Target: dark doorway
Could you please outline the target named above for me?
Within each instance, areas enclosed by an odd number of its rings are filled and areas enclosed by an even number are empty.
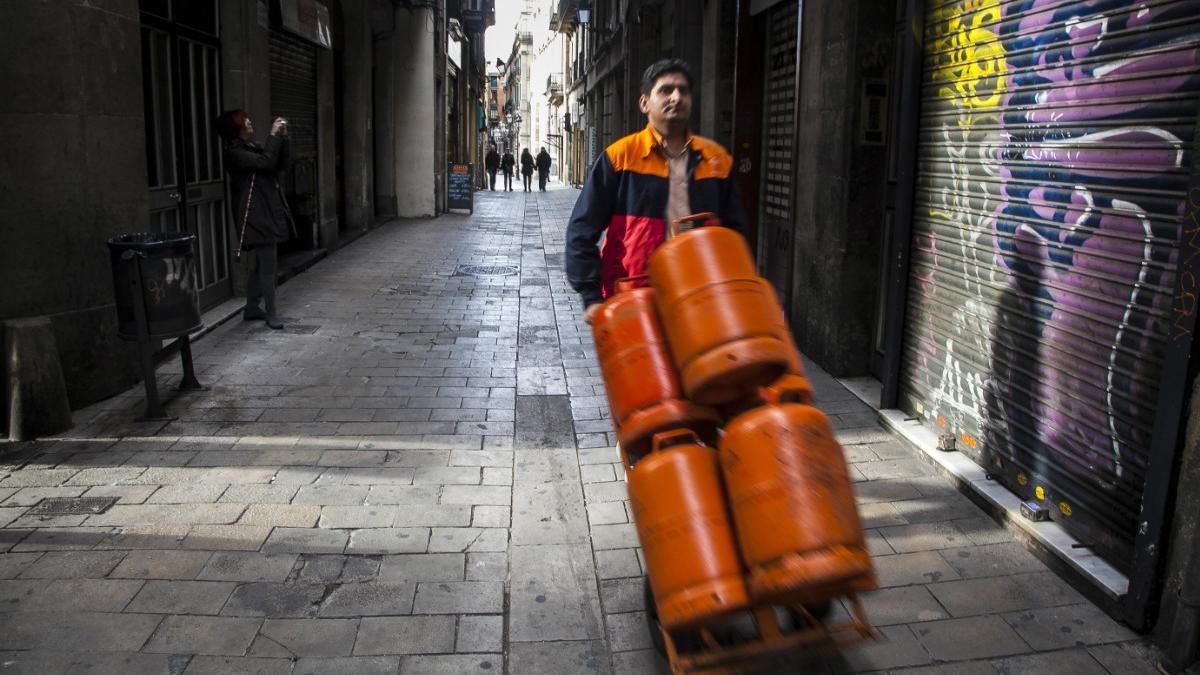
[[[140,4],[147,164],[151,228],[157,232],[190,232],[196,236],[197,279],[201,306],[206,309],[231,296],[230,247],[225,200],[221,146],[212,124],[221,109],[219,21],[217,0],[142,0]]]

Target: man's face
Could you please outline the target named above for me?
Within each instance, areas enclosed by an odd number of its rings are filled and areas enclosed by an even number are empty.
[[[659,127],[686,125],[690,117],[692,102],[692,94],[686,77],[681,73],[668,73],[659,77],[649,95],[642,95],[639,102],[641,111],[648,116],[652,126]]]

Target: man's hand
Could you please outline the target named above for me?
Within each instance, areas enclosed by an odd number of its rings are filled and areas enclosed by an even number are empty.
[[[584,316],[585,322],[590,325],[592,324],[602,305],[602,303],[593,303],[586,308]]]

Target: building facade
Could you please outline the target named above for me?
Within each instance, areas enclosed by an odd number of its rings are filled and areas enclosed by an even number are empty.
[[[6,97],[6,157],[39,157],[36,170],[9,162],[2,170],[8,196],[0,205],[5,222],[1,274],[0,322],[49,320],[56,343],[48,348],[61,368],[71,408],[79,408],[129,387],[134,378],[131,346],[117,339],[113,290],[105,240],[122,233],[187,231],[196,235],[197,282],[203,310],[244,292],[243,271],[233,258],[237,243],[213,121],[223,110],[245,109],[264,134],[274,116],[288,117],[295,164],[282,185],[296,217],[297,235],[280,247],[285,275],[390,217],[429,217],[444,209],[446,161],[475,161],[483,83],[483,31],[495,21],[493,0],[445,0],[421,3],[381,0],[120,0],[98,7],[85,2],[9,3],[0,12],[8,29],[4,56],[16,96]],[[44,274],[47,251],[63,274]]]
[[[531,148],[531,97],[535,87],[532,76],[533,59],[532,54],[533,41],[532,24],[537,5],[536,0],[523,0],[521,15],[516,24],[512,47],[507,61],[504,65],[504,98],[503,115],[510,144],[509,148],[518,159],[522,150]]]

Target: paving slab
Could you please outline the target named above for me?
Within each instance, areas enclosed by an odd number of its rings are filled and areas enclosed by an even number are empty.
[[[409,616],[401,617],[362,618],[354,651],[355,655],[398,654],[424,654],[454,651],[455,637],[455,618],[450,616]]]
[[[237,585],[231,582],[187,581],[182,580],[170,581],[162,581],[153,580],[145,583],[124,610],[130,612],[165,614],[217,615]]]

